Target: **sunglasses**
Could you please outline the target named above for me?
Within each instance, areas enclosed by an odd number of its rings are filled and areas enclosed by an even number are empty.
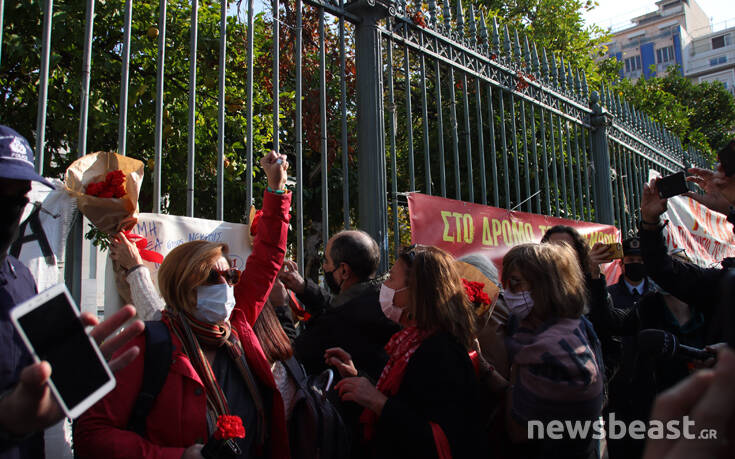
[[[417,251],[422,247],[420,244],[412,244],[412,245],[402,248],[400,256],[404,258],[406,262],[410,265],[412,265],[416,256]]]
[[[211,284],[220,284],[220,277],[225,279],[226,283],[231,286],[235,285],[240,281],[242,272],[240,270],[233,268],[225,270],[212,269],[209,274],[206,283]]]

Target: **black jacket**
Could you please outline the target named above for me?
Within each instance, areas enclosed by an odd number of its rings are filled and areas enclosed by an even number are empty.
[[[625,283],[624,275],[621,275],[617,283],[608,287],[608,291],[616,308],[627,309],[634,307],[636,303],[630,291]],[[653,290],[653,288],[647,277],[643,279],[643,295]]]
[[[434,422],[442,428],[449,442],[453,459],[490,457],[483,432],[479,409],[480,403],[478,382],[467,351],[448,333],[437,333],[424,341],[409,360],[399,391],[395,396],[389,397],[377,422],[375,437],[372,442],[373,456],[377,458],[437,458],[433,434],[429,422]]]
[[[351,355],[356,367],[372,379],[377,380],[388,358],[384,348],[390,337],[400,329],[399,325],[386,317],[381,310],[378,299],[379,284],[370,281],[357,284],[333,298],[311,280],[307,280],[304,293],[297,296],[312,317],[308,322],[305,330],[300,333],[293,346],[297,360],[303,364],[308,374],[317,374],[327,368],[324,359],[325,350],[332,347],[341,347]]]
[[[725,311],[717,311],[720,300],[721,284],[726,268],[703,268],[693,264],[680,261],[670,256],[661,230],[645,230],[641,228],[639,235],[643,260],[649,276],[662,288],[704,315],[707,326],[707,343],[715,343],[723,340],[723,332],[722,325],[724,318],[719,316]],[[732,259],[726,259],[721,262],[724,267],[732,265]]]

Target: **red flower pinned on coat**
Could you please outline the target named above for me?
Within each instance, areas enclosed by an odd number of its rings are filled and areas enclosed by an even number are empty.
[[[491,300],[484,290],[485,284],[480,282],[475,282],[462,278],[462,281],[464,285],[465,291],[469,300],[477,306],[485,305],[489,305],[491,302]]]
[[[245,438],[245,430],[241,419],[239,416],[229,415],[220,415],[217,421],[217,429],[214,434],[214,438],[218,440],[226,440],[234,438]]]
[[[124,173],[120,170],[116,170],[107,173],[105,180],[88,184],[85,191],[87,195],[103,198],[121,198],[126,195],[125,183],[126,177]]]

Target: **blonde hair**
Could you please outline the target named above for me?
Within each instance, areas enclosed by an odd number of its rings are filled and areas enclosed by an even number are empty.
[[[411,300],[407,311],[414,319],[418,328],[424,330],[437,330],[446,332],[454,336],[466,349],[470,350],[476,331],[476,319],[472,307],[467,298],[461,278],[456,268],[455,259],[448,253],[441,249],[430,246],[418,246],[403,253],[400,257],[408,264],[408,285],[410,289]]]
[[[534,302],[534,311],[543,320],[554,318],[578,318],[582,315],[587,298],[585,282],[576,253],[568,244],[522,244],[514,247],[503,257],[503,286],[507,288],[508,284],[508,274],[515,270],[530,284],[530,294]]]
[[[169,308],[193,312],[196,306],[196,287],[202,285],[206,281],[215,262],[222,256],[226,256],[228,252],[228,245],[199,240],[182,244],[171,251],[165,258],[158,271],[158,283],[162,298]]]

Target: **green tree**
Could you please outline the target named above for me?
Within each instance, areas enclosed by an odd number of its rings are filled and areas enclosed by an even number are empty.
[[[610,36],[607,31],[595,25],[585,25],[582,13],[596,7],[597,1],[590,0],[481,0],[480,4],[485,6],[501,23],[525,32],[530,40],[534,40],[538,46],[543,46],[550,52],[563,56],[566,63],[586,72],[588,82],[596,88],[602,79],[597,60],[605,55],[608,49],[603,44],[608,41]]]
[[[723,146],[735,134],[735,99],[720,82],[705,82],[697,84],[682,76],[678,67],[670,67],[666,75],[646,79],[640,78],[634,83],[627,79],[621,81],[614,87],[626,100],[679,136],[685,148],[690,146],[711,154]]]
[[[225,220],[238,222],[246,218],[250,204],[245,202],[246,143],[252,141],[255,159],[254,172],[258,172],[257,159],[273,141],[272,31],[274,22],[271,16],[260,12],[254,22],[254,52],[253,139],[246,139],[247,26],[234,16],[228,17],[227,53],[226,57]],[[44,171],[47,176],[60,176],[77,155],[85,15],[85,0],[71,0],[55,4],[51,48]],[[189,99],[189,51],[191,6],[188,0],[168,0],[167,22],[162,177],[163,212],[184,215],[186,206]],[[0,122],[13,126],[33,143],[38,96],[43,13],[39,0],[21,0],[5,6],[2,64],[0,68]],[[140,0],[133,3],[127,137],[127,154],[146,162],[146,174],[140,197],[141,211],[151,210],[158,45],[158,0]],[[219,43],[220,2],[202,0],[199,9],[199,38],[197,60],[195,217],[215,218]],[[124,2],[96,1],[87,141],[87,151],[117,150],[123,30]],[[315,7],[304,7],[303,50],[304,213],[307,242],[307,263],[313,276],[318,268],[318,250],[322,225],[320,165],[319,50],[318,18]],[[342,226],[340,177],[344,175],[341,166],[339,88],[339,51],[335,26],[330,23],[326,30],[327,94],[327,151],[330,179],[330,232]],[[280,131],[282,153],[294,154],[294,66],[295,12],[283,3],[280,12]],[[354,132],[354,56],[347,42],[348,133]],[[258,207],[264,184],[255,179],[253,196]],[[350,137],[350,155],[353,151],[354,139]]]

